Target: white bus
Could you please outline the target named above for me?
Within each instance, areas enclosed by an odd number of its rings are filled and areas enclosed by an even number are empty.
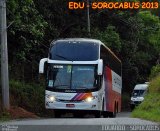
[[[55,117],[60,117],[61,114],[65,112],[72,112],[77,117],[82,116],[86,113],[91,113],[95,115],[95,117],[101,117],[102,114],[105,117],[115,117],[117,112],[121,112],[121,91],[122,87],[121,66],[121,62],[112,51],[101,42],[101,41],[93,39],[77,38],[69,38],[67,39],[63,39],[57,40],[52,42],[50,48],[48,58],[44,58],[40,60],[39,69],[39,73],[45,73],[46,82],[45,99],[45,105],[46,109],[53,109],[55,113]]]

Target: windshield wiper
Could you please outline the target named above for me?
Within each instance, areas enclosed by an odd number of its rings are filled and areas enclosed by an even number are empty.
[[[56,56],[64,59],[68,61],[73,61],[63,56],[56,54],[55,53]]]

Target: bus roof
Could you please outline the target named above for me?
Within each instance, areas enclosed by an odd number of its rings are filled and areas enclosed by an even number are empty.
[[[74,42],[80,41],[91,42],[99,44],[101,43],[101,41],[96,39],[84,38],[67,38],[63,39],[53,40],[51,43],[51,45],[56,43],[54,42],[73,42],[76,41]]]
[[[55,44],[57,42],[75,42],[73,41],[78,42],[79,41],[90,42],[95,43],[99,45],[103,45],[116,59],[121,63],[121,60],[113,53],[115,52],[113,52],[103,43],[99,40],[95,39],[87,38],[67,38],[63,39],[54,40],[51,42],[51,46]]]

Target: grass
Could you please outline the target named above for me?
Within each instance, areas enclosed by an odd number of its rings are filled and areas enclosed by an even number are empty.
[[[132,117],[136,117],[144,119],[153,121],[158,122],[160,122],[160,75],[152,79],[149,85],[149,91],[148,95],[146,95],[144,100],[132,113]]]
[[[49,110],[49,111],[45,109],[45,85],[40,84],[36,84],[32,83],[30,84],[15,80],[10,80],[9,85],[10,83],[10,105],[13,107],[20,107],[30,112],[31,112],[40,117],[50,117],[54,116],[54,112]],[[0,121],[4,121],[9,120],[11,119],[10,114],[7,112],[3,112],[2,110],[1,95],[1,91],[0,94]]]
[[[46,114],[45,106],[44,101],[45,91],[45,87],[41,86],[38,84],[29,84],[22,82],[14,80],[10,80],[10,105],[12,106],[21,107],[28,111],[32,112],[39,116],[42,116]],[[0,102],[0,119],[1,121],[6,120],[9,118],[9,115],[5,115],[8,113],[4,112],[4,114],[1,109],[2,109],[2,103]],[[1,101],[2,96],[1,98],[0,96],[0,101]],[[0,95],[1,97],[1,92]]]
[[[5,111],[6,112],[1,112],[0,115],[0,122],[2,122],[10,120],[10,114],[9,113]]]
[[[35,84],[28,84],[13,80],[11,80],[10,83],[10,91],[11,97],[10,95],[11,99],[10,97],[11,101],[11,104],[14,106],[19,106],[24,108],[28,110],[29,111],[37,113],[42,112],[43,112],[44,106],[44,93],[45,95],[44,90],[45,88]]]

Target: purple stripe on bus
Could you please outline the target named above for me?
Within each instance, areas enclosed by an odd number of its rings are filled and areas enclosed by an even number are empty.
[[[75,100],[77,96],[78,96],[82,93],[78,93],[70,100]]]

